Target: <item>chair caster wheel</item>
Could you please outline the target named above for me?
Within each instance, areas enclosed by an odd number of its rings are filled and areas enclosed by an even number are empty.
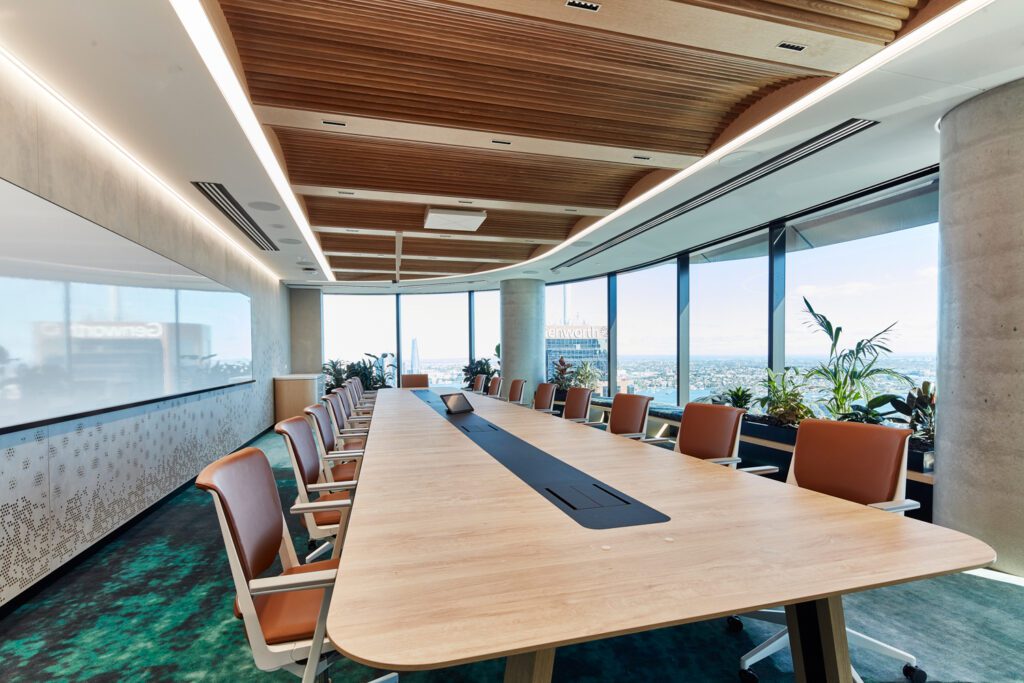
[[[731,633],[737,633],[742,631],[744,627],[743,623],[738,617],[734,616],[729,616],[726,620],[727,630]]]
[[[758,683],[759,677],[752,670],[748,668],[739,670],[739,677],[740,683]]]
[[[909,664],[905,664],[902,670],[903,675],[912,683],[926,683],[927,679],[927,673],[922,669],[916,666]]]

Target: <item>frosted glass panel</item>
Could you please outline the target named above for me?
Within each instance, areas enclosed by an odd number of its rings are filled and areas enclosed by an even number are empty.
[[[240,382],[252,379],[250,299],[9,183],[0,182],[0,347],[0,429]]]

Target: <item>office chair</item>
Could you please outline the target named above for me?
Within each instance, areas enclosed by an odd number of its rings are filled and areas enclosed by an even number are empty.
[[[592,395],[592,389],[581,387],[574,387],[568,389],[565,401],[563,407],[562,418],[574,422],[586,423],[589,419]]]
[[[236,609],[242,618],[256,667],[264,671],[284,669],[310,683],[340,657],[325,636],[326,617],[337,573],[338,559],[333,559],[299,565],[287,527],[272,470],[263,452],[255,448],[246,448],[222,458],[204,468],[196,480],[196,487],[210,493],[214,502],[236,593]],[[310,506],[319,511],[339,511],[350,506],[349,500],[334,500],[294,506],[292,513],[304,513]],[[277,556],[284,570],[277,576],[262,578]],[[397,675],[392,674],[374,683],[397,680]]]
[[[674,449],[678,453],[736,469],[742,461],[738,456],[743,416],[746,410],[724,405],[716,405],[704,403],[688,403],[683,410]],[[739,468],[751,474],[767,475],[778,472],[778,468],[773,466]],[[642,441],[653,444],[673,441],[667,438],[651,438]]]
[[[302,520],[312,544],[335,537],[333,557],[338,558],[348,518],[348,507],[329,507],[327,503],[345,501],[351,502],[351,493],[358,483],[354,480],[330,481],[326,473],[313,432],[313,428],[304,416],[285,419],[275,425],[275,432],[283,436],[291,459],[297,486],[296,504],[303,512]],[[327,454],[326,463],[349,460],[356,456],[352,451],[341,454]],[[307,556],[307,561],[325,552],[328,546],[325,542]],[[326,504],[318,508],[309,504],[321,502]]]
[[[550,413],[554,413],[554,405],[556,385],[552,383],[540,383],[535,391],[532,408],[540,412]]]
[[[502,399],[510,403],[521,404],[522,402],[526,381],[527,380],[522,379],[515,379],[510,382],[508,396]]]
[[[369,432],[363,427],[348,427],[348,415],[346,411],[340,394],[331,392],[320,399],[328,406],[330,419],[335,435],[336,439],[365,437]]]
[[[476,374],[473,378],[471,389],[472,393],[482,393],[484,388],[485,383],[487,379],[487,376],[482,374]]]
[[[646,434],[648,417],[648,410],[652,397],[635,394],[617,393],[613,400],[606,431],[610,433],[632,439],[647,440]],[[590,426],[604,425],[603,421],[584,423]]]
[[[329,466],[322,468],[328,482],[356,480],[365,445],[365,436],[340,444],[335,437],[326,407],[321,404],[305,407],[304,412],[309,418],[313,427],[313,431],[319,454],[323,462],[329,462]],[[340,456],[351,455],[351,460],[341,460]]]
[[[490,397],[499,397],[503,379],[499,376],[494,376],[487,385],[486,395]]]
[[[800,423],[787,483],[858,503],[884,511],[900,514],[921,507],[917,502],[905,499],[908,440],[912,430],[876,425],[813,419],[807,419]],[[758,679],[750,666],[786,647],[789,641],[784,610],[758,610],[742,616],[785,626],[782,630],[740,658],[740,680],[746,683],[755,683]],[[878,654],[904,662],[903,675],[914,683],[924,683],[927,679],[927,673],[918,667],[915,656],[850,629],[846,628],[849,643],[867,648]],[[743,624],[736,616],[728,620],[730,630],[740,630]],[[859,675],[853,670],[853,680],[861,682]]]
[[[338,395],[341,401],[344,418],[344,426],[349,429],[368,428],[371,421],[372,417],[366,410],[358,410],[352,403],[351,397],[346,389],[342,388],[335,388],[331,393]]]
[[[400,386],[403,388],[429,388],[429,376],[426,374],[402,374],[400,377]]]
[[[362,387],[362,381],[354,378],[343,383],[342,387],[347,390],[352,400],[354,406],[368,410],[372,412],[376,399],[363,397],[360,391]]]

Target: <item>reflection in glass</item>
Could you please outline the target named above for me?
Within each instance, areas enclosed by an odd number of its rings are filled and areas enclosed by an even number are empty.
[[[462,369],[469,361],[468,293],[446,294],[402,295],[401,300],[401,322],[402,374],[423,373],[428,374],[431,387],[446,388],[457,388],[462,386]]]
[[[618,391],[653,396],[655,402],[674,405],[678,402],[676,351],[677,320],[676,309],[677,274],[675,262],[671,261],[641,270],[621,273],[617,277],[617,352]]]
[[[721,393],[736,387],[744,387],[755,395],[761,395],[760,383],[767,365],[768,327],[768,247],[767,232],[762,232],[735,242],[690,254],[690,373],[689,399],[694,400]]]
[[[608,355],[607,278],[595,279],[546,287],[546,371],[549,377],[560,357],[572,364],[572,371],[577,371],[582,367],[593,370],[594,380],[592,386],[598,394],[608,395]]]

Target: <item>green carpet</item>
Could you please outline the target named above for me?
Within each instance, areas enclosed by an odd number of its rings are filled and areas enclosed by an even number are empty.
[[[7,681],[202,681],[298,680],[285,672],[263,673],[254,667],[241,623],[232,616],[232,589],[222,543],[209,495],[190,487],[167,502],[0,621],[0,679]],[[849,626],[916,654],[930,681],[1024,682],[1024,587],[968,575],[956,575],[853,595],[845,601]],[[728,634],[721,619],[558,649],[554,675],[555,681],[736,681],[737,657],[773,633],[775,627],[747,620],[744,632]],[[403,682],[501,681],[503,661],[491,661],[444,670],[401,674]],[[253,443],[266,452],[276,470],[283,501],[290,502],[296,494],[283,442],[275,434],[266,434]],[[853,649],[854,664],[866,682],[903,681],[898,663]],[[754,667],[764,683],[792,680],[789,654],[782,653]],[[368,681],[380,673],[345,660],[330,669],[334,683]],[[306,539],[296,524],[291,530],[301,552]]]

